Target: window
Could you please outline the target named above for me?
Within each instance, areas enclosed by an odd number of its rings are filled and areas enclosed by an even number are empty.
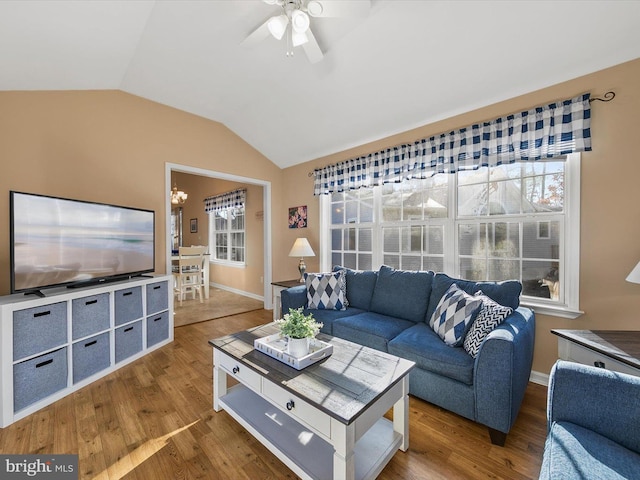
[[[245,260],[245,213],[243,207],[231,207],[229,208],[215,211],[209,213],[210,219],[209,223],[210,227],[210,238],[212,261],[223,263],[244,264]]]
[[[479,281],[517,279],[523,284],[522,303],[536,306],[536,310],[568,317],[578,316],[579,240],[579,153],[563,158],[517,163],[450,174],[439,174],[427,179],[418,179],[320,196],[323,208],[323,231],[329,232],[326,238],[331,266],[324,262],[325,269],[337,264],[356,269],[374,269],[383,264],[402,269],[444,272],[452,276]]]

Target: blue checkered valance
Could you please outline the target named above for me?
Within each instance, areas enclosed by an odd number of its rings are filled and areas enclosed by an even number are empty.
[[[574,98],[468,127],[455,131],[395,147],[314,170],[314,195],[327,194],[416,178],[427,178],[439,173],[453,173],[457,171],[475,169],[485,166],[493,166],[520,161],[534,161],[546,158],[553,158],[571,153],[591,150],[589,93]]]
[[[233,207],[241,208],[244,207],[246,199],[246,189],[238,189],[233,191],[213,196],[208,197],[204,199],[205,207],[205,213],[214,212],[227,209]]]

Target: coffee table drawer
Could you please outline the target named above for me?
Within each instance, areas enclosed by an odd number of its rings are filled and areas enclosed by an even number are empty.
[[[292,416],[314,429],[328,438],[331,438],[331,421],[329,415],[321,412],[317,409],[279,386],[270,381],[264,380],[262,392],[264,396],[272,401],[281,408],[285,409]]]
[[[229,374],[255,391],[260,393],[261,381],[261,377],[259,374],[235,359],[220,352],[216,351],[216,355],[215,358],[218,363],[218,366],[224,369]]]

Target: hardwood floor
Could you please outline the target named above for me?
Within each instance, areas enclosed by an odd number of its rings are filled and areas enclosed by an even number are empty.
[[[215,413],[212,408],[212,352],[207,340],[271,321],[271,311],[259,310],[251,312],[176,328],[174,342],[152,353],[0,431],[0,452],[7,454],[48,453],[79,453],[79,479],[173,479],[296,479],[295,475],[225,412]],[[538,477],[545,437],[546,387],[530,383],[518,418],[503,448],[491,445],[486,428],[413,397],[410,398],[410,448],[406,453],[398,452],[380,475],[379,479],[529,479]]]

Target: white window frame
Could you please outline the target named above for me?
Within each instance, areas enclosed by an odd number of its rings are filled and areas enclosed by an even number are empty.
[[[227,228],[224,233],[227,235],[227,252],[228,256],[231,254],[232,244],[231,238],[233,233],[243,233],[243,243],[242,248],[244,253],[243,257],[243,261],[236,261],[228,259],[221,259],[217,258],[217,249],[216,234],[221,232],[217,231],[215,225],[215,212],[209,212],[209,241],[211,258],[210,259],[210,263],[241,268],[246,266],[247,253],[246,244],[246,211],[245,207],[230,207],[227,212],[232,209],[237,210],[242,210],[244,218],[244,229],[231,229],[232,222],[227,219]]]
[[[564,214],[557,218],[549,217],[531,216],[532,221],[544,221],[561,219],[564,224],[564,240],[560,248],[560,256],[563,266],[560,270],[563,298],[562,302],[539,299],[527,296],[521,298],[521,304],[533,308],[537,313],[573,319],[584,313],[579,308],[580,244],[580,153],[567,155],[565,169]],[[457,176],[451,174],[448,187],[449,216],[444,219],[434,219],[433,223],[444,221],[446,237],[455,241],[446,241],[444,247],[444,272],[459,279],[457,232],[459,223],[504,221],[508,222],[511,217],[515,221],[526,221],[527,215],[492,215],[473,219],[457,217]],[[331,261],[331,195],[319,195],[320,213],[320,266],[323,271],[328,271],[332,268]],[[378,268],[383,263],[381,247],[382,228],[379,217],[381,196],[378,192],[374,195],[373,248],[373,269]]]

